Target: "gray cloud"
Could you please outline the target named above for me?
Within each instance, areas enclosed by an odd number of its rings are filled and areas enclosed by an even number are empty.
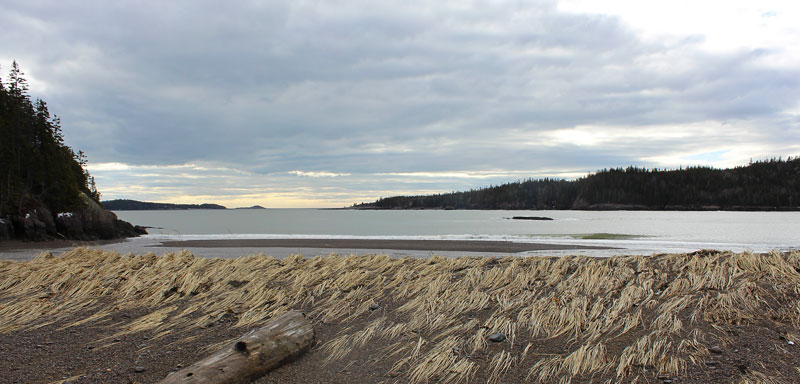
[[[744,48],[737,51],[709,52],[703,46],[703,36],[644,40],[618,17],[558,12],[555,1],[426,3],[394,2],[252,2],[228,6],[217,2],[27,2],[6,3],[0,21],[7,32],[0,36],[4,63],[16,58],[31,77],[33,95],[41,95],[62,118],[68,143],[87,152],[91,163],[119,162],[136,166],[125,171],[96,171],[107,197],[149,196],[126,186],[148,185],[166,192],[150,200],[215,194],[198,180],[135,176],[148,166],[211,164],[246,173],[228,179],[225,172],[210,177],[216,184],[230,182],[253,193],[272,191],[272,183],[320,191],[305,196],[334,196],[337,202],[374,193],[460,189],[522,178],[514,170],[527,170],[532,177],[587,172],[610,166],[639,165],[663,167],[709,151],[717,154],[716,164],[799,152],[800,66],[768,66],[775,49]],[[501,170],[496,178],[444,177],[436,182],[413,175],[423,172],[471,172]],[[291,171],[348,174],[333,178],[308,178]],[[215,192],[222,197],[245,193],[233,187]]]

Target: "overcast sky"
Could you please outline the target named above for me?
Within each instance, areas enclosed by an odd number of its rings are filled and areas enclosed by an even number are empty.
[[[418,1],[87,1],[0,0],[0,61],[3,77],[16,59],[30,83],[32,96],[43,98],[60,117],[68,146],[84,151],[104,199],[127,198],[162,202],[218,203],[231,207],[258,204],[269,207],[338,207],[391,195],[445,192],[538,177],[575,178],[603,168],[633,165],[663,168],[696,165],[728,167],[770,157],[800,154],[800,1],[782,1]]]

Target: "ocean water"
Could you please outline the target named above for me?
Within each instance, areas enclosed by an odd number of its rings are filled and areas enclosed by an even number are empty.
[[[119,217],[134,224],[149,227],[150,235],[101,246],[105,249],[138,254],[150,252],[160,254],[182,250],[162,246],[160,242],[172,240],[281,238],[423,239],[444,240],[484,240],[601,246],[614,248],[526,252],[521,255],[566,255],[573,254],[603,257],[618,255],[692,252],[701,249],[760,252],[800,250],[800,212],[675,212],[653,211],[577,211],[421,210],[412,211],[396,210],[267,209],[258,210],[116,211]],[[430,257],[433,253],[428,251],[292,248],[216,248],[188,247],[189,251],[200,257],[238,257],[261,252],[279,258],[298,253],[308,257],[333,253],[345,254],[384,253],[392,256]],[[24,260],[33,257],[42,250],[0,252],[0,258]],[[550,221],[511,220],[512,216],[544,216],[554,219]],[[443,256],[482,255],[501,256],[506,255],[462,252],[435,252]],[[70,248],[52,250],[56,254]]]
[[[302,209],[267,209],[260,210],[117,211],[118,217],[135,224],[151,227],[145,241],[210,239],[263,238],[333,238],[483,240],[610,246],[614,250],[540,251],[547,254],[582,254],[594,256],[606,256],[618,254],[647,254],[671,252],[688,252],[701,249],[764,252],[775,250],[783,251],[800,249],[800,212],[729,212],[721,211],[699,212],[651,211],[513,211],[491,210],[346,210]],[[544,216],[554,219],[550,221],[511,220],[512,216]]]

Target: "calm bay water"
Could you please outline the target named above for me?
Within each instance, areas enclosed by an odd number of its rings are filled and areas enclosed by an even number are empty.
[[[324,238],[484,240],[601,246],[615,248],[559,251],[535,251],[524,253],[531,255],[558,255],[577,254],[601,257],[616,255],[690,252],[701,249],[762,252],[800,250],[800,212],[677,212],[643,211],[377,211],[297,209],[268,209],[259,210],[116,211],[119,217],[134,224],[151,227],[147,236],[100,246],[104,249],[139,254],[150,252],[160,254],[182,250],[162,246],[160,242],[170,240],[280,238]],[[333,253],[346,254],[380,253],[395,256],[429,257],[433,252],[384,249],[249,248],[218,248],[188,247],[189,251],[200,257],[238,257],[256,253],[263,253],[279,258],[298,253],[308,257]],[[43,250],[28,249],[0,251],[0,258],[24,260],[30,259]],[[511,216],[547,216],[553,221],[511,220]],[[482,255],[499,256],[505,255],[462,252],[435,252],[443,256]],[[71,248],[51,250],[57,254]]]
[[[619,249],[607,251],[570,251],[565,253],[604,256],[615,254],[648,254],[666,252],[684,252],[710,248],[723,250],[763,252],[767,251],[800,249],[800,212],[673,212],[651,211],[447,211],[436,210],[418,211],[381,211],[294,209],[268,209],[260,210],[117,211],[119,217],[134,224],[153,227],[145,241],[246,238],[333,238],[468,239],[612,246]],[[509,220],[513,216],[545,216],[555,219],[550,221]],[[559,252],[545,251],[549,255]]]

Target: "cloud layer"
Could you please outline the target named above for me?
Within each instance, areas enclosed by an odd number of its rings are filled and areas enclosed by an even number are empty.
[[[632,165],[666,167],[694,164],[729,166],[760,158],[800,154],[800,35],[788,20],[800,19],[798,12],[775,3],[726,14],[726,8],[678,9],[681,5],[661,7],[666,23],[647,22],[647,10],[618,4],[608,12],[579,1],[439,2],[246,2],[232,6],[213,2],[28,2],[6,4],[0,18],[6,32],[0,36],[2,63],[18,60],[28,75],[32,94],[43,97],[62,119],[68,144],[86,151],[103,195],[159,201],[218,202],[229,205],[340,206],[394,194],[442,192],[540,176],[573,177],[605,167]],[[743,29],[753,38],[724,39]]]

